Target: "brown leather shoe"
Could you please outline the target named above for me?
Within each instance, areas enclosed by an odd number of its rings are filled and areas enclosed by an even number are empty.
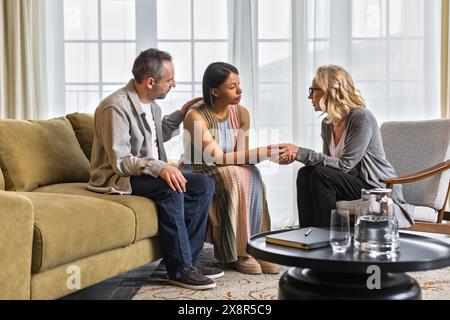
[[[261,260],[258,259],[257,261],[260,265],[263,273],[270,274],[278,274],[280,271],[280,269],[278,265],[276,264]]]
[[[261,265],[257,262],[255,258],[251,257],[239,257],[238,261],[235,262],[235,266],[236,270],[242,273],[247,274],[251,274],[255,275],[263,273],[262,272]]]

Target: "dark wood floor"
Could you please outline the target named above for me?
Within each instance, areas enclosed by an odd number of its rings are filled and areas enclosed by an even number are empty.
[[[59,300],[131,300],[134,296],[144,284],[146,280],[150,277],[159,264],[160,260],[153,262],[153,263],[126,273],[114,278],[112,278],[98,284],[79,291],[75,293],[62,298]]]

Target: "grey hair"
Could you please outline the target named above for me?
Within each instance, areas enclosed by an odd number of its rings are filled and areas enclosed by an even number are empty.
[[[157,83],[162,79],[164,75],[164,71],[163,62],[168,61],[172,62],[173,58],[169,53],[152,48],[144,51],[139,54],[134,63],[132,71],[134,78],[138,83],[142,83],[147,77],[153,77]]]

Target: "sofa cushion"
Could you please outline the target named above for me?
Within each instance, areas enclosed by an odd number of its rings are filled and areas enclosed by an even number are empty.
[[[94,115],[82,113],[75,113],[66,116],[71,123],[79,143],[84,153],[89,160],[91,158],[91,154],[94,136]]]
[[[53,193],[77,195],[111,201],[127,207],[133,211],[136,221],[136,233],[133,242],[137,242],[144,239],[157,235],[158,231],[158,226],[157,209],[155,204],[152,200],[142,197],[126,195],[109,195],[96,193],[86,190],[86,183],[71,183],[69,184],[59,184],[46,186],[35,190],[35,192],[46,193]]]
[[[87,182],[89,178],[89,161],[83,153],[68,118],[58,118],[46,121],[32,121],[4,120],[0,121],[0,162],[5,177],[6,189],[13,191],[31,191],[38,187],[56,183],[69,182]]]
[[[30,199],[33,205],[35,217],[32,262],[32,272],[37,273],[83,258],[110,250],[130,245],[133,241],[135,232],[135,218],[132,210],[124,206],[113,202],[95,198],[69,195],[61,195],[38,193],[18,193]]]

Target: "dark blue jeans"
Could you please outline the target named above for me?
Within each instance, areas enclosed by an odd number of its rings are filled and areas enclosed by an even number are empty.
[[[146,197],[155,201],[158,208],[159,234],[162,254],[165,261],[168,274],[171,278],[177,278],[181,277],[186,269],[197,261],[199,255],[204,245],[207,223],[208,214],[215,187],[214,181],[205,175],[189,173],[182,173],[187,181],[186,187],[187,193],[178,193],[171,190],[165,180],[160,178],[156,179],[149,176],[139,176],[131,177],[131,182],[133,195]]]

